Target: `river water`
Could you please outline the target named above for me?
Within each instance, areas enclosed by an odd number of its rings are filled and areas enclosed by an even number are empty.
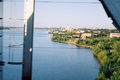
[[[48,31],[44,30],[35,30],[34,33],[34,41],[33,60],[33,64],[32,79],[35,80],[94,80],[97,75],[98,75],[100,66],[97,61],[93,56],[93,51],[89,49],[80,47],[77,47],[72,45],[55,42],[52,42],[50,39],[51,34],[48,34]],[[21,80],[22,70],[22,65],[11,65],[7,63],[11,61],[16,62],[21,62],[22,60],[22,45],[21,45],[23,42],[23,31],[21,30],[9,30],[11,31],[6,30],[5,32],[4,30],[3,43],[3,61],[5,61],[5,65],[2,68],[2,72],[1,70],[0,75],[1,79],[6,80]],[[10,47],[11,45],[15,45],[14,47]]]

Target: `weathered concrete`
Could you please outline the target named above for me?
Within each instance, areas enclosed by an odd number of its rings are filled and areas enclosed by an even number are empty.
[[[33,0],[24,0],[24,39],[23,54],[23,70],[22,79],[25,80],[31,80],[32,78],[32,59],[33,45],[33,34],[34,20],[34,5],[35,1]]]

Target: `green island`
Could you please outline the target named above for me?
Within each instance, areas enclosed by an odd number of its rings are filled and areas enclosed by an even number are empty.
[[[114,37],[112,38],[104,36],[102,37],[94,37],[85,39],[79,38],[65,37],[68,36],[72,36],[72,34],[71,33],[67,34],[56,34],[56,33],[52,35],[51,40],[55,42],[65,43],[75,45],[79,47],[84,47],[92,49],[94,53],[93,53],[95,57],[101,65],[101,68],[100,68],[98,76],[94,79],[96,80],[120,80],[120,38]]]

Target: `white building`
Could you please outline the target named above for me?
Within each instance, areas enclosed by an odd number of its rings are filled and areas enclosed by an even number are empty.
[[[72,32],[73,29],[68,25],[66,29],[68,32]]]
[[[110,38],[116,37],[120,37],[120,33],[110,33]]]

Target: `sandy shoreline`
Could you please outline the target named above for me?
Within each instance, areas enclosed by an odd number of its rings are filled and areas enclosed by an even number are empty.
[[[54,39],[54,42],[58,42],[63,43],[74,45],[80,47],[88,48],[92,50],[95,49],[91,46],[85,45],[76,44],[76,42],[71,42],[59,41],[55,41]]]

